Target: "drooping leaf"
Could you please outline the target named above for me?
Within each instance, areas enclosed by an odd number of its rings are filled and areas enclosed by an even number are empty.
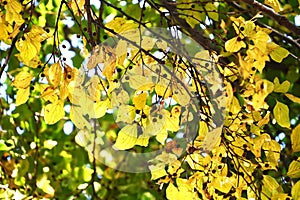
[[[293,152],[299,152],[300,150],[300,124],[298,124],[292,131],[291,138],[292,148]]]
[[[27,102],[28,99],[30,94],[30,87],[28,87],[24,89],[23,88],[19,88],[17,92],[16,102],[16,106],[18,106]]]
[[[55,89],[58,86],[61,80],[62,74],[62,69],[59,63],[60,62],[57,62],[52,65],[51,66],[48,71],[48,77],[49,81],[54,87]]]
[[[300,104],[300,98],[295,96],[291,94],[285,94],[286,98],[287,97],[292,101],[296,103]]]
[[[135,146],[137,139],[137,124],[132,124],[128,125],[127,125],[120,130],[118,134],[117,139],[113,147],[114,148],[118,150],[124,150],[129,149]]]
[[[275,11],[276,12],[280,12],[282,9],[280,4],[278,0],[265,0],[265,4],[266,4],[272,7]]]
[[[29,72],[25,71],[21,71],[21,72],[17,74],[13,82],[13,86],[15,86],[17,88],[23,88],[23,89],[28,87],[29,86],[32,79],[33,79],[33,74],[32,76]]]
[[[64,106],[64,102],[60,100],[58,100],[54,102],[46,105],[44,111],[44,118],[46,123],[49,124],[54,124],[60,120],[65,116]]]
[[[246,47],[246,43],[239,37],[235,37],[225,42],[225,47],[226,51],[232,52],[236,52],[240,50],[241,48],[245,48]]]
[[[289,88],[290,88],[290,82],[287,80],[286,80],[280,84],[279,79],[276,77],[274,80],[274,92],[284,93],[288,92]]]
[[[289,176],[291,178],[299,178],[300,176],[300,161],[298,157],[298,160],[293,160],[290,164],[288,169],[287,176]]]
[[[300,192],[299,194],[300,188],[300,180],[295,184],[294,184],[292,188],[291,193],[293,199],[300,199]]]
[[[273,110],[273,113],[276,120],[279,125],[283,127],[290,128],[290,123],[289,110],[288,106],[278,101],[277,102]]]
[[[275,61],[279,63],[281,63],[283,59],[287,57],[289,55],[289,51],[284,48],[279,46],[275,44],[276,45],[270,45],[268,46],[272,46],[271,49],[273,48],[273,49],[270,54],[271,58]]]

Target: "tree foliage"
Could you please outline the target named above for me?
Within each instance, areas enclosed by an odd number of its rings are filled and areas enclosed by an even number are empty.
[[[299,63],[300,59],[299,28],[300,1],[294,0],[265,0],[209,1],[205,0],[187,1],[148,0],[140,1],[105,0],[101,1],[79,0],[48,0],[44,1],[26,0],[0,0],[0,54],[1,60],[0,137],[0,199],[42,198],[75,199],[264,199],[298,199],[300,186],[300,125],[299,121],[300,101]]]

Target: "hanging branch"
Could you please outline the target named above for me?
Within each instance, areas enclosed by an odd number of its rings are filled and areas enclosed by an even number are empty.
[[[268,16],[280,24],[280,25],[285,27],[295,34],[299,36],[300,34],[300,28],[298,27],[287,19],[286,17],[279,14],[274,11],[274,10],[255,0],[241,0],[241,1],[246,3],[250,5],[260,11],[264,14]]]

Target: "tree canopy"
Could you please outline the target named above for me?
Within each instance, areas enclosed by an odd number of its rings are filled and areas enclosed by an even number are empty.
[[[140,199],[144,200],[169,199],[300,199],[300,73],[300,0],[178,0],[134,0],[130,1],[110,0],[44,0],[0,0],[0,145],[0,199]]]

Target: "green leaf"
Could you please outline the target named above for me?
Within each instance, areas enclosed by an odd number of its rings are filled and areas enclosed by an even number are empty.
[[[289,51],[279,46],[273,50],[270,54],[271,58],[275,61],[279,63],[281,63],[283,59],[289,55]]]
[[[216,6],[212,3],[207,3],[205,6],[206,11],[208,12],[208,16],[215,21],[218,21],[219,17],[218,10]]]
[[[289,114],[289,110],[288,106],[278,101],[277,102],[273,110],[273,113],[276,120],[278,124],[282,127],[290,128],[290,121]]]
[[[274,80],[274,92],[283,93],[289,92],[288,91],[290,87],[290,82],[286,80],[282,83],[280,85],[279,79],[276,77]]]

